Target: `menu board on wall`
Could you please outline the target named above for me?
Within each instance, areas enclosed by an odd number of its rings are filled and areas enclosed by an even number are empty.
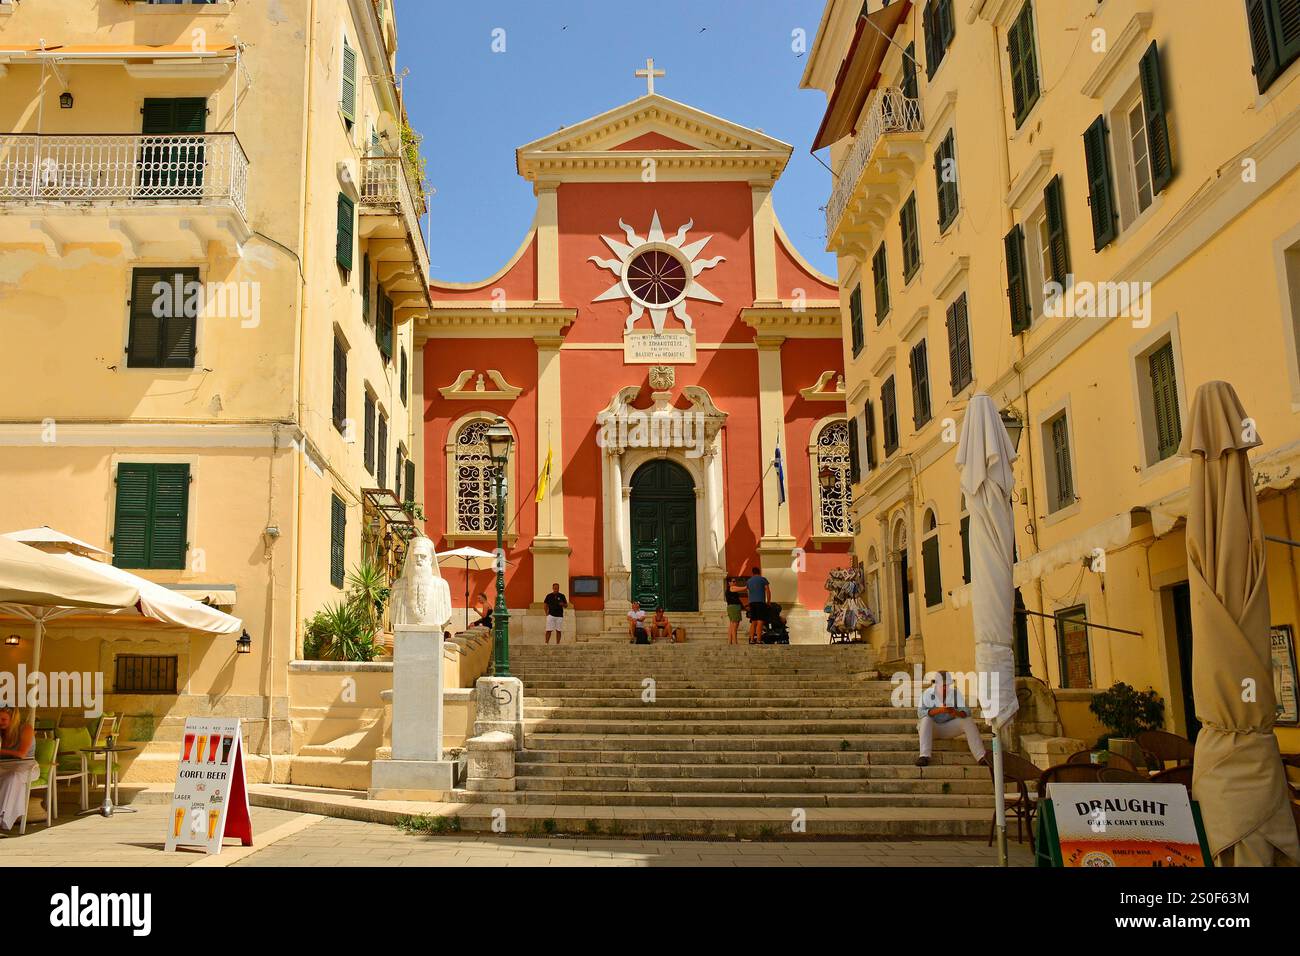
[[[1277,706],[1276,723],[1295,725],[1300,724],[1300,700],[1297,696],[1297,669],[1293,633],[1291,625],[1276,625],[1271,628],[1271,650],[1273,683]]]
[[[1186,787],[1181,784],[1071,784],[1051,782],[1048,786],[1052,838],[1059,846],[1059,856],[1053,854],[1058,866],[1082,868],[1109,867],[1204,867],[1206,856],[1203,841]]]
[[[191,717],[186,720],[181,755],[168,823],[168,831],[165,848],[168,852],[179,847],[200,847],[209,853],[220,853],[224,837],[238,838],[244,846],[252,846],[252,834],[242,750],[240,718]]]

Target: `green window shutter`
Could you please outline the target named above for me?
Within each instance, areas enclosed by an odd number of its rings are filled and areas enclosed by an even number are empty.
[[[142,108],[142,135],[172,135],[192,133],[201,133],[206,130],[207,104],[205,98],[145,98]]]
[[[1293,0],[1273,0],[1274,22],[1276,26],[1277,46],[1280,67],[1285,68],[1300,55],[1300,4]]]
[[[416,467],[413,459],[408,459],[405,464],[405,478],[404,482],[405,498],[406,503],[415,501],[416,484]]]
[[[955,218],[958,210],[958,194],[955,161],[955,133],[950,129],[945,136],[935,154],[936,189],[938,201],[940,231],[945,230]],[[945,170],[951,167],[953,174],[952,179],[945,179]]]
[[[972,581],[971,568],[971,560],[969,539],[970,515],[962,515],[960,522],[960,534],[963,565],[963,582],[968,584]]]
[[[875,450],[875,420],[873,406],[871,400],[867,399],[864,403],[863,411],[865,458],[868,473],[877,467],[877,462]]]
[[[345,118],[350,121],[354,121],[356,113],[356,53],[344,39],[342,59],[342,81],[341,88],[340,109]]]
[[[113,543],[115,566],[127,568],[163,569],[184,569],[187,550],[187,526],[189,479],[189,465],[173,463],[144,464],[122,463],[118,465]]]
[[[1018,129],[1039,98],[1039,80],[1034,45],[1034,31],[1031,1],[1027,0],[1008,32],[1008,49],[1013,97],[1013,107],[1016,125]]]
[[[337,239],[336,258],[338,265],[346,271],[350,271],[353,267],[355,224],[355,208],[353,200],[343,193],[339,193],[337,203]]]
[[[332,417],[335,428],[341,433],[345,431],[345,422],[347,415],[347,352],[342,343],[336,338],[334,344]]]
[[[1178,403],[1176,374],[1172,344],[1167,342],[1150,354],[1148,361],[1152,391],[1152,406],[1154,414],[1157,444],[1157,460],[1163,460],[1175,454],[1181,441],[1181,417]]]
[[[1260,93],[1264,92],[1280,72],[1272,25],[1271,0],[1246,0],[1247,21],[1253,58],[1253,71],[1257,81],[1257,86]]]
[[[922,28],[925,47],[927,79],[932,79],[938,67],[940,55],[937,48],[935,32],[935,8],[938,0],[933,0],[927,3],[922,15]]]
[[[1032,307],[1028,292],[1028,275],[1026,265],[1025,242],[1023,228],[1018,223],[1004,238],[1012,334],[1016,335],[1028,329],[1032,322]]]
[[[1114,202],[1113,183],[1108,146],[1108,132],[1104,116],[1098,116],[1084,134],[1084,147],[1089,189],[1089,197],[1094,237],[1094,248],[1098,252],[1117,237],[1117,216]]]
[[[150,546],[150,568],[184,569],[186,565],[187,543],[187,520],[190,477],[188,464],[156,464],[154,468],[154,487],[153,516]]]
[[[926,341],[922,340],[911,349],[910,360],[913,400],[913,418],[914,428],[918,430],[931,419],[931,407],[928,372],[928,361]]]
[[[1172,162],[1160,66],[1160,61],[1157,43],[1153,41],[1142,57],[1139,66],[1140,81],[1144,107],[1144,114],[1154,193],[1160,193],[1173,178]],[[1300,17],[1300,0],[1291,0],[1295,5]]]
[[[913,192],[904,204],[900,212],[900,230],[902,243],[904,279],[909,282],[915,274],[919,266],[919,238],[917,225],[916,200]]]
[[[374,448],[376,408],[374,400],[367,390],[365,400],[363,442],[363,462],[367,471],[373,475],[375,471],[374,462]]]
[[[865,342],[861,298],[861,289],[860,284],[855,286],[850,296],[849,305],[853,354],[858,355],[863,349]]]
[[[393,334],[394,324],[392,299],[383,291],[379,290],[378,297],[376,323],[376,343],[386,363],[391,360],[393,349]]]
[[[378,418],[378,425],[376,451],[377,484],[381,488],[387,488],[387,457],[388,423],[386,415],[380,414]]]
[[[860,462],[859,437],[856,422],[848,421],[849,460],[849,476],[851,485],[859,482],[861,477]]]
[[[970,352],[968,307],[966,294],[962,293],[948,308],[946,320],[948,334],[950,367],[950,385],[954,396],[960,393],[972,380],[972,364]]]
[[[887,260],[886,245],[882,242],[873,256],[872,267],[875,299],[876,319],[876,325],[882,324],[890,309],[890,301],[888,283]]]
[[[896,408],[896,398],[895,379],[891,374],[882,385],[880,399],[881,403],[884,450],[887,457],[897,450],[899,442]]]
[[[152,465],[120,463],[117,468],[115,513],[113,537],[113,565],[124,568],[148,568],[150,526],[152,518],[151,505]]]
[[[362,314],[363,322],[369,323],[371,319],[370,288],[370,280],[371,274],[369,257],[368,252],[363,254],[362,285],[361,289],[362,295]]]
[[[408,392],[409,366],[408,355],[404,346],[400,353],[400,367],[399,372],[400,386],[400,399],[404,407],[408,402]]]
[[[396,449],[395,460],[395,464],[393,476],[393,492],[398,501],[402,501],[402,488],[404,455],[400,446]]]
[[[1055,474],[1054,496],[1056,509],[1064,508],[1074,503],[1074,495],[1072,475],[1072,466],[1068,436],[1068,420],[1063,413],[1051,422],[1051,435]]]
[[[343,588],[345,575],[346,511],[345,503],[336,495],[331,495],[330,552],[330,581],[335,588]]]
[[[1049,253],[1051,268],[1051,280],[1065,287],[1070,270],[1070,260],[1064,212],[1064,194],[1060,176],[1056,174],[1047,185],[1044,191],[1045,212],[1049,236]]]
[[[918,99],[918,89],[915,53],[915,43],[911,41],[906,48],[903,56],[901,89],[904,96],[911,99]]]
[[[196,316],[189,306],[187,292],[199,279],[198,268],[149,268],[132,270],[127,355],[128,367],[193,368],[196,351]]]
[[[923,540],[922,545],[922,553],[924,577],[924,599],[927,607],[933,607],[942,603],[942,586],[940,569],[939,540],[937,533]]]

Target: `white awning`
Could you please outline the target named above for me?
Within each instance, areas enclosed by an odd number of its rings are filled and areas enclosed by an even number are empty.
[[[1014,582],[1017,587],[1027,584],[1065,566],[1081,564],[1084,558],[1092,556],[1098,548],[1107,551],[1116,549],[1126,543],[1133,528],[1133,515],[1129,512],[1123,512],[1095,525],[1080,534],[1061,542],[1035,554],[1021,559],[1014,567]]]
[[[242,621],[238,618],[191,599],[180,593],[119,568],[77,555],[66,554],[57,556],[58,560],[74,563],[79,567],[95,572],[105,577],[133,585],[139,589],[139,611],[145,616],[163,623],[212,634],[239,634],[243,629]]]

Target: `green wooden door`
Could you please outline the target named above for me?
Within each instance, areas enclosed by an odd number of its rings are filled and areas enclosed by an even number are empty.
[[[191,197],[202,194],[203,178],[206,162],[203,134],[206,130],[207,101],[202,98],[146,98],[141,111],[143,139],[140,156],[139,187],[142,194],[159,198]]]
[[[666,459],[644,464],[632,477],[631,505],[632,597],[648,611],[660,606],[669,611],[693,611],[698,610],[695,518],[696,500],[693,482],[684,468]]]

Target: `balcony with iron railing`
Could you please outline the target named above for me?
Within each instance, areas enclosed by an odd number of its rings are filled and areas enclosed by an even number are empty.
[[[407,306],[398,305],[398,321],[408,318],[411,309],[422,311],[429,303],[429,267],[428,254],[419,218],[427,207],[424,192],[412,177],[406,160],[402,156],[377,155],[362,157],[359,207],[361,236],[369,242],[372,262],[379,268],[381,281],[394,298],[406,301]],[[386,281],[386,273],[392,276],[392,282]]]
[[[128,242],[166,241],[171,227],[181,224],[203,235],[210,225],[225,238],[241,243],[249,236],[247,220],[248,159],[234,132],[165,135],[141,134],[0,134],[0,226],[6,238],[14,238],[10,224],[40,212],[46,233],[77,242],[127,237]],[[84,215],[98,208],[110,213],[117,235],[102,236],[105,218]]]
[[[913,173],[921,158],[920,135],[925,130],[920,101],[906,96],[898,88],[881,88],[876,92],[838,174],[836,184],[826,208],[827,248],[842,251],[850,244],[845,235],[864,232],[875,194],[882,191],[880,187],[902,182]]]

